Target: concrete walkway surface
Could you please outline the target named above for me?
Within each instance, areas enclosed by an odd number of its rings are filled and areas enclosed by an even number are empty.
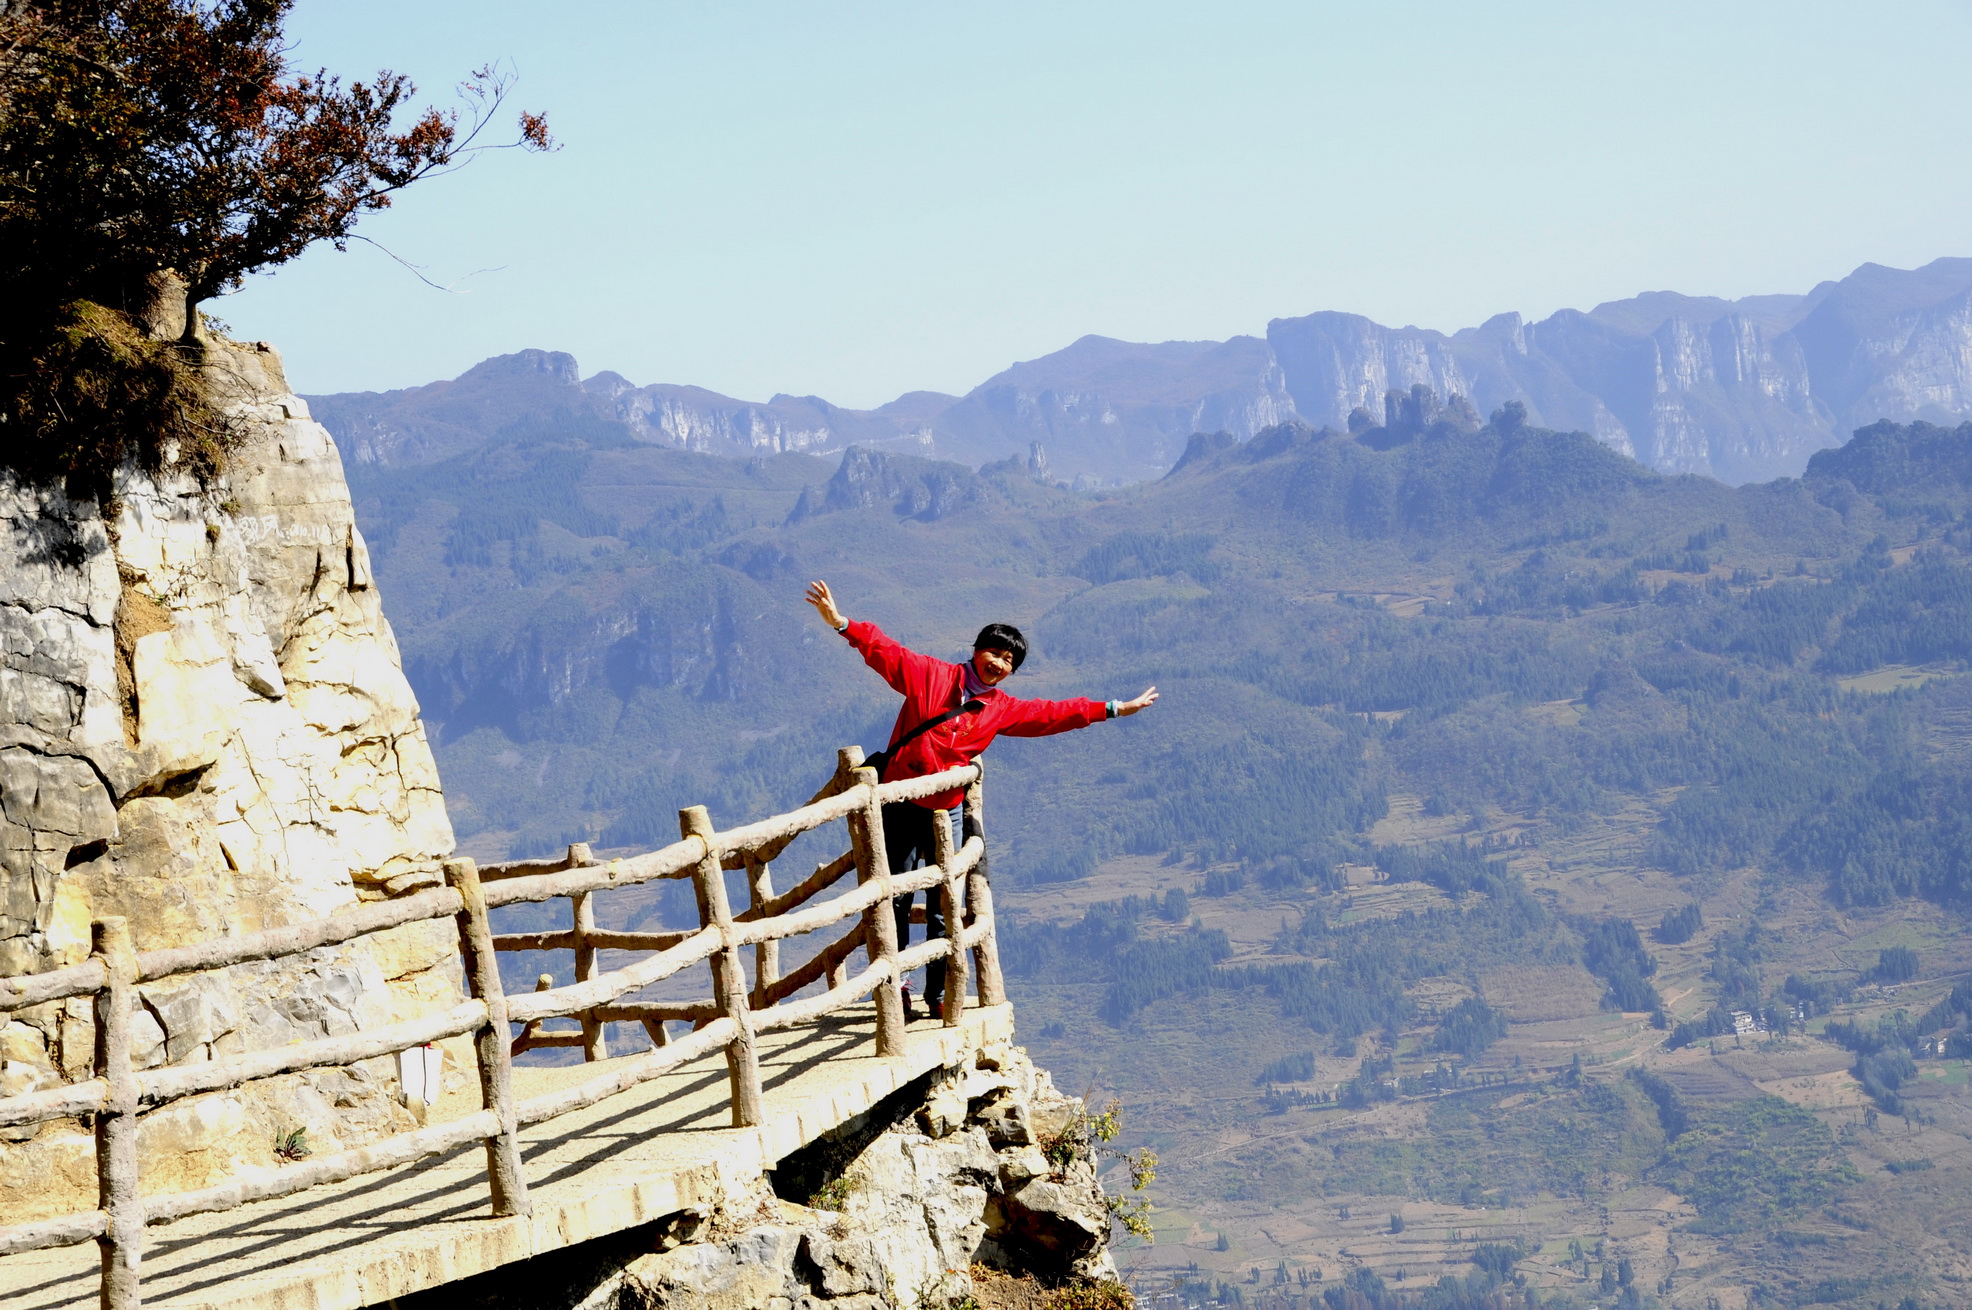
[[[732,1128],[726,1063],[720,1051],[594,1106],[521,1132],[533,1213],[528,1217],[490,1218],[483,1148],[477,1143],[415,1165],[149,1228],[142,1266],[144,1305],[179,1310],[356,1310],[646,1223],[721,1194],[721,1180],[754,1179],[793,1151],[865,1112],[894,1091],[934,1068],[957,1065],[983,1044],[1012,1037],[1011,1006],[972,1008],[953,1029],[928,1020],[911,1025],[904,1057],[874,1057],[874,1016],[867,1004],[799,1028],[761,1035],[760,1056],[768,1115],[760,1128]],[[98,1305],[98,1252],[94,1242],[0,1258],[0,1304],[11,1310],[84,1310]],[[515,1092],[521,1099],[594,1076],[602,1065],[515,1069]],[[477,1108],[476,1080],[454,1093],[433,1108],[433,1123]]]

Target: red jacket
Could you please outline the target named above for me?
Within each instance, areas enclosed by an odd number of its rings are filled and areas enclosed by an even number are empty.
[[[984,708],[960,716],[918,736],[899,753],[884,773],[887,782],[923,776],[971,763],[1000,734],[1031,737],[1049,735],[1085,727],[1107,717],[1105,703],[1085,698],[1060,701],[1022,700],[994,688],[979,696]],[[963,702],[962,666],[909,650],[887,636],[871,622],[852,622],[843,634],[904,701],[889,741],[893,743],[919,724],[955,708]],[[927,808],[947,809],[960,803],[964,795],[960,789],[916,801]]]

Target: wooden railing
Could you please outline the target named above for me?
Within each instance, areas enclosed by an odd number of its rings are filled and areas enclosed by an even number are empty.
[[[902,1055],[906,1022],[895,981],[933,960],[947,960],[944,1023],[960,1023],[970,972],[983,1006],[1004,1003],[985,857],[979,769],[974,766],[882,785],[853,746],[839,753],[836,776],[807,805],[766,820],[717,833],[702,806],[680,811],[681,841],[639,856],[596,864],[580,846],[562,860],[477,867],[469,858],[445,862],[447,886],[357,908],[328,919],[173,948],[135,953],[125,920],[97,920],[88,961],[57,971],[0,979],[0,1014],[73,997],[93,997],[96,1038],[93,1079],[0,1100],[0,1128],[89,1116],[96,1136],[99,1203],[95,1209],[0,1228],[0,1255],[96,1240],[102,1247],[102,1305],[109,1310],[135,1310],[144,1225],[282,1196],[404,1164],[478,1140],[484,1142],[493,1215],[530,1213],[518,1129],[583,1109],[723,1047],[729,1068],[733,1124],[757,1125],[764,1112],[756,1043],[759,1034],[811,1021],[875,995],[877,1055]],[[455,917],[471,999],[442,1012],[367,1030],[178,1066],[137,1071],[131,1060],[131,1019],[140,983],[290,956],[409,924]],[[474,1034],[481,1109],[464,1117],[192,1191],[143,1196],[139,1188],[137,1117],[144,1110],[263,1078],[355,1063],[461,1034]],[[582,1045],[589,1060],[605,1055],[602,1024],[641,1020],[655,1041],[654,1049],[579,1083],[519,1102],[512,1091],[511,1053],[530,1045]],[[595,928],[591,897],[604,890],[687,876],[694,881],[701,925],[691,933],[615,934]],[[965,792],[960,843],[938,822],[935,865],[904,875],[889,874],[880,807],[960,788]],[[772,893],[770,864],[799,834],[846,819],[851,849],[783,894]],[[558,948],[576,951],[577,981],[508,998],[498,976],[497,951]],[[928,888],[940,888],[948,935],[902,950],[897,940],[891,897]],[[567,932],[493,935],[490,907],[569,897],[575,926]],[[707,1001],[670,1005],[624,998],[700,962],[710,962],[713,994]],[[854,917],[857,927],[784,976],[778,972],[778,943]],[[724,869],[748,870],[749,906],[736,916],[729,906]],[[644,953],[628,965],[599,973],[595,953],[603,948]],[[854,869],[856,889],[797,909]],[[581,1032],[541,1033],[542,1019],[577,1017]],[[690,1019],[695,1030],[668,1041],[664,1022]],[[754,981],[748,988],[740,953],[753,947]],[[860,945],[868,964],[851,975],[847,959]],[[797,1000],[795,994],[820,981],[826,990]]]

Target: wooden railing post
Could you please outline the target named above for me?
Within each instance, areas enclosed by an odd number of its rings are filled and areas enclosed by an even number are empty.
[[[934,858],[946,875],[938,890],[942,900],[942,910],[949,950],[945,963],[945,983],[942,1006],[943,1024],[948,1027],[956,1026],[961,1022],[965,1006],[968,981],[966,954],[958,946],[964,926],[963,912],[964,902],[959,874],[954,871],[955,853],[949,812],[941,810],[933,812]]]
[[[756,944],[754,950],[754,1005],[765,1007],[767,989],[780,978],[779,939],[768,939]],[[774,896],[771,867],[768,862],[749,857],[746,863],[749,887],[749,907],[758,910]]]
[[[591,893],[576,893],[570,896],[572,908],[572,933],[574,938],[575,978],[578,983],[590,981],[596,976],[598,951],[587,940],[596,927]],[[584,1060],[590,1062],[607,1059],[606,1028],[595,1016],[594,1011],[586,1011],[578,1016],[583,1036]],[[589,845],[578,843],[569,845],[567,856],[569,868],[585,867],[594,863]]]
[[[95,1121],[100,1208],[105,1212],[106,1230],[98,1240],[101,1256],[101,1305],[104,1310],[136,1310],[140,1303],[140,1269],[144,1224],[138,1181],[138,1088],[132,1067],[131,1018],[136,993],[137,963],[126,918],[106,917],[92,924],[92,951],[104,963],[108,982],[94,997],[95,1043],[95,1074],[107,1085],[107,1098]]]
[[[497,1217],[532,1213],[520,1155],[510,1052],[511,1034],[487,909],[475,862],[468,857],[444,861],[446,880],[459,893],[463,907],[457,917],[465,973],[473,995],[486,1004],[489,1021],[474,1037],[483,1108],[493,1112],[499,1126],[498,1135],[485,1140],[493,1216]]]
[[[509,1048],[509,1058],[533,1048],[536,1037],[540,1034],[544,1021],[537,1018],[525,1022],[519,1035],[513,1038]],[[552,974],[544,973],[537,976],[535,988],[536,993],[550,990],[555,986]]]
[[[693,806],[678,812],[681,836],[699,836],[706,842],[706,852],[695,868],[694,877],[702,926],[717,927],[723,944],[711,958],[716,1005],[736,1024],[736,1035],[726,1048],[732,1095],[732,1118],[735,1126],[756,1126],[764,1121],[764,1107],[754,1030],[739,948],[734,939],[733,921],[719,854],[712,846],[714,829],[705,806]]]
[[[966,900],[974,920],[988,922],[990,926],[974,949],[978,997],[982,1005],[1000,1005],[1006,1002],[1005,987],[998,954],[996,936],[997,926],[990,887],[987,856],[983,848],[985,838],[983,820],[983,765],[980,777],[967,787],[962,810],[962,834],[966,841],[977,835],[982,842],[982,851],[969,876]]]
[[[881,882],[886,894],[863,913],[866,953],[871,963],[886,962],[892,967],[892,980],[878,985],[874,994],[876,1013],[876,1053],[880,1056],[902,1056],[905,1052],[905,1019],[895,966],[898,952],[897,932],[889,890],[890,876],[875,770],[862,767],[861,748],[852,746],[839,751],[838,769],[852,778],[852,784],[870,788],[866,805],[848,815],[859,885],[875,880]]]

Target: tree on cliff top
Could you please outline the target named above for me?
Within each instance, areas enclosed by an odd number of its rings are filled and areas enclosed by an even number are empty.
[[[384,71],[369,83],[295,72],[286,58],[281,27],[294,0],[48,0],[0,4],[0,287],[33,303],[82,298],[120,305],[141,293],[148,275],[169,268],[184,278],[193,302],[227,291],[247,273],[285,263],[320,239],[344,246],[361,214],[388,207],[393,193],[488,146],[479,140],[506,96],[509,79],[484,68],[461,88],[470,106],[468,121],[428,107],[400,131],[394,124],[416,89],[404,76]],[[521,113],[515,147],[550,148],[543,116]]]
[[[0,416],[13,438],[0,446],[53,445],[121,456],[129,446],[71,411],[64,398],[86,411],[145,402],[114,384],[111,398],[58,394],[81,365],[72,351],[112,331],[96,308],[176,322],[178,305],[156,305],[166,271],[183,281],[185,308],[235,287],[246,274],[285,263],[319,240],[345,247],[360,216],[389,206],[394,192],[489,148],[552,148],[544,117],[522,112],[514,141],[493,144],[482,140],[509,91],[510,76],[484,68],[461,86],[467,116],[431,108],[410,116],[414,85],[394,72],[347,84],[326,72],[298,73],[288,61],[281,29],[294,0],[0,0],[0,299],[11,311],[0,325]],[[104,339],[93,352],[112,372],[132,362],[134,347]],[[173,361],[151,352],[148,364],[169,371]],[[149,424],[170,427],[169,415],[150,414]]]

